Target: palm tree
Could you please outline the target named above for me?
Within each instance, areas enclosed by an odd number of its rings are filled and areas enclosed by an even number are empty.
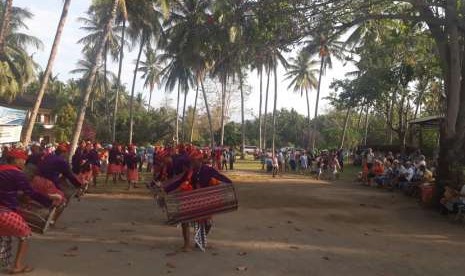
[[[118,4],[120,8],[122,19],[121,41],[120,45],[119,62],[118,68],[117,83],[118,83],[117,88],[115,94],[116,94],[114,106],[113,121],[113,125],[112,140],[116,142],[116,126],[118,107],[119,89],[121,82],[122,65],[124,57],[124,46],[125,36],[126,24],[128,17],[127,11],[126,8],[126,0],[117,0]]]
[[[32,13],[24,9],[16,7],[12,7],[11,12],[10,19],[8,19],[8,29],[5,33],[3,51],[0,55],[0,96],[9,100],[11,100],[34,80],[36,79],[36,70],[38,66],[27,52],[27,50],[32,48],[39,49],[43,46],[41,41],[37,38],[21,32],[20,29],[27,29],[26,20],[33,17]],[[3,22],[3,17],[5,14],[3,5],[0,5],[0,21]]]
[[[35,125],[37,115],[44,95],[47,88],[49,78],[51,74],[61,38],[61,37],[67,17],[70,4],[71,4],[71,0],[65,0],[60,20],[57,29],[54,41],[49,58],[46,69],[43,76],[36,100],[30,115],[26,129],[25,136],[23,141],[25,145],[28,145],[30,141],[34,125]]]
[[[110,10],[110,15],[106,23],[104,31],[101,40],[96,48],[96,53],[94,62],[88,78],[85,85],[85,88],[82,102],[77,119],[71,143],[71,150],[72,154],[76,149],[80,136],[85,117],[86,110],[88,105],[89,99],[92,92],[92,87],[95,80],[96,74],[99,66],[101,62],[102,56],[110,33],[112,29],[113,23],[116,17],[117,10],[120,0],[114,0]]]
[[[291,82],[288,88],[294,87],[293,88],[295,92],[300,92],[302,97],[304,92],[305,92],[307,104],[308,136],[310,140],[311,126],[310,103],[309,98],[309,93],[311,89],[315,89],[317,86],[317,80],[315,75],[318,73],[318,70],[313,68],[318,62],[314,60],[310,60],[310,54],[306,51],[301,51],[297,57],[298,58],[292,58],[289,65],[288,70],[286,74],[287,78],[291,80]]]
[[[139,70],[143,73],[141,77],[145,80],[144,84],[144,88],[149,88],[149,94],[148,109],[151,110],[151,105],[152,95],[156,85],[160,83],[160,77],[162,69],[161,63],[160,59],[155,50],[154,50],[147,46],[145,53],[146,60],[140,62]]]
[[[190,71],[195,80],[195,85],[201,87],[208,118],[210,133],[210,143],[213,148],[214,144],[214,135],[209,105],[205,89],[203,83],[207,73],[212,68],[214,63],[211,54],[211,41],[215,35],[214,17],[210,14],[211,8],[211,2],[207,0],[187,0],[185,1],[174,1],[172,7],[172,11],[169,18],[165,24],[166,28],[165,37],[161,42],[164,51],[173,55]]]
[[[113,73],[105,73],[103,66],[99,66],[97,69],[94,82],[92,85],[93,92],[90,100],[91,110],[93,113],[93,102],[97,99],[105,99],[107,96],[105,92],[107,87],[111,86],[108,77],[109,76],[114,79],[116,78]],[[94,58],[91,52],[87,52],[84,59],[79,60],[77,63],[77,68],[69,72],[72,74],[77,74],[81,75],[81,80],[85,80],[88,79],[92,71],[93,65],[94,65],[93,60]]]
[[[145,46],[150,47],[153,39],[160,33],[162,28],[160,22],[161,15],[154,9],[152,1],[140,1],[136,4],[128,5],[128,12],[133,15],[130,22],[129,35],[133,41],[139,41],[139,49],[135,67],[131,91],[129,125],[129,143],[132,144],[133,130],[133,106],[135,87],[141,56]]]
[[[88,17],[89,18],[83,17],[78,18],[78,21],[82,24],[81,29],[88,33],[87,35],[78,40],[78,43],[84,45],[84,52],[95,52],[96,45],[98,44],[102,37],[109,14],[107,12],[107,5],[98,5],[96,6],[92,6],[87,13]],[[122,28],[119,26],[113,26],[105,45],[104,54],[104,79],[108,79],[108,65],[107,67],[108,54],[110,54],[114,61],[117,61],[120,53],[122,37],[118,33],[122,33]],[[112,135],[113,131],[112,126],[112,115],[110,111],[110,99],[112,98],[109,91],[108,82],[105,82],[104,92],[105,98],[104,105],[107,124],[109,134]],[[123,44],[127,44],[125,40]],[[108,137],[110,140],[112,137]]]
[[[272,148],[273,154],[275,151],[275,147],[276,125],[276,111],[277,105],[278,89],[277,84],[278,82],[277,69],[280,63],[285,68],[287,68],[287,62],[280,52],[279,49],[269,46],[264,49],[265,55],[265,65],[267,69],[267,85],[265,103],[265,114],[264,123],[265,127],[264,132],[264,137],[263,141],[265,149],[266,147],[266,135],[267,131],[266,124],[266,117],[268,98],[269,83],[270,79],[271,70],[273,70],[274,78],[274,105],[272,119],[273,124],[272,125]]]
[[[193,79],[194,79],[192,71],[183,63],[179,55],[165,54],[160,57],[164,61],[168,61],[168,65],[162,70],[161,75],[163,75],[163,81],[165,84],[165,91],[172,91],[177,85],[177,96],[176,121],[175,134],[174,137],[177,144],[179,141],[179,113],[180,95],[182,90],[185,94],[193,84]]]
[[[200,85],[196,84],[196,92],[195,97],[193,110],[192,115],[191,129],[190,138],[190,143],[194,142],[193,141],[194,132],[195,120],[197,105],[198,100],[199,86]]]
[[[318,53],[320,60],[320,66],[318,84],[316,99],[315,109],[315,113],[314,118],[316,119],[318,116],[318,112],[320,95],[321,87],[322,77],[326,72],[327,68],[332,68],[332,56],[340,60],[344,60],[344,43],[336,40],[329,34],[321,34],[313,38],[309,43],[305,49],[312,54]],[[316,133],[317,128],[315,123],[313,127],[312,144],[312,149],[316,148],[315,147]]]
[[[10,26],[13,10],[13,0],[6,0],[6,2],[4,8],[2,7],[3,12],[2,19],[0,27],[0,55],[4,55],[5,53],[5,49],[6,39],[10,30]]]

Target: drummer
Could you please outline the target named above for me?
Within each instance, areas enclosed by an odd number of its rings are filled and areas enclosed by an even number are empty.
[[[74,174],[73,174],[69,165],[65,158],[68,152],[68,147],[66,144],[62,144],[57,147],[54,154],[45,157],[43,161],[39,164],[38,169],[38,173],[33,179],[32,183],[32,187],[38,192],[44,195],[48,195],[49,197],[53,197],[54,195],[58,195],[62,198],[62,202],[66,201],[65,200],[64,193],[60,189],[60,174],[71,182],[71,184],[77,188],[81,188],[82,184]]]
[[[46,207],[59,204],[60,199],[56,197],[54,201],[34,191],[27,179],[27,176],[21,170],[24,168],[27,155],[23,150],[14,149],[9,152],[6,160],[8,164],[0,165],[0,236],[17,237],[19,240],[17,252],[13,266],[9,270],[9,274],[15,274],[31,272],[34,269],[24,263],[28,248],[28,239],[31,235],[31,230],[22,216],[17,213],[19,203],[17,197],[19,191]]]
[[[232,183],[232,181],[227,177],[218,172],[217,170],[210,166],[203,164],[203,155],[201,151],[194,149],[192,149],[189,155],[190,162],[185,164],[184,169],[184,175],[175,184],[165,188],[166,194],[175,191],[186,191],[204,188],[210,186],[218,184],[219,182]],[[182,223],[182,231],[184,242],[182,249],[185,252],[191,251],[190,228],[189,223]],[[211,228],[211,219],[206,219],[194,223],[194,227],[196,231],[203,231],[207,236]],[[196,241],[195,239],[196,244],[200,249],[204,250],[206,243],[206,237],[200,240],[197,237],[200,235],[196,235]]]

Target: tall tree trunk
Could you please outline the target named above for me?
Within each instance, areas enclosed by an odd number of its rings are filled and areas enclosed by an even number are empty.
[[[348,107],[347,110],[345,118],[343,131],[341,139],[340,147],[338,148],[342,149],[344,145],[346,133],[347,131],[348,125],[351,109],[352,108]]]
[[[131,93],[129,111],[129,144],[132,144],[133,140],[134,113],[133,108],[134,96],[137,73],[139,69],[139,65],[144,45],[145,45],[145,34],[144,31],[141,35],[140,47],[139,50],[134,71]]]
[[[111,114],[109,104],[109,98],[110,98],[108,86],[108,80],[107,76],[108,72],[107,64],[108,56],[108,40],[105,44],[104,55],[104,85],[105,105],[105,111],[107,124],[108,130],[108,135],[110,135],[106,138],[110,139],[112,138],[111,135],[112,135]]]
[[[267,82],[265,96],[265,106],[263,122],[263,147],[266,153],[267,141],[267,128],[268,104],[269,92],[270,78],[271,69],[268,69],[267,74]]]
[[[101,62],[103,52],[110,32],[115,18],[119,0],[114,0],[112,5],[111,14],[106,23],[103,35],[98,45],[94,63],[92,66],[88,79],[86,82],[83,99],[76,122],[76,123],[71,143],[71,148],[69,157],[69,161],[71,161],[71,158],[77,147],[85,117],[87,107],[90,96],[92,92],[92,86],[95,80],[96,75],[99,65]]]
[[[273,69],[274,73],[274,101],[273,116],[272,135],[272,152],[274,156],[276,149],[275,141],[276,139],[276,116],[277,104],[278,90],[277,86],[278,84],[277,69],[277,65],[276,63]]]
[[[413,119],[416,120],[419,112],[419,109],[421,105],[422,100],[424,92],[424,90],[422,90],[419,95],[417,99],[415,110],[414,117]]]
[[[225,108],[226,102],[226,87],[227,77],[224,77],[224,80],[222,81],[221,102],[221,126],[220,145],[223,146],[224,146],[224,139],[225,121],[225,112],[226,106]]]
[[[358,118],[357,129],[357,131],[359,131],[360,133],[361,123],[364,111],[364,107],[362,104],[362,108],[361,106],[359,114]]]
[[[245,109],[243,85],[243,79],[242,72],[239,72],[240,94],[241,92],[241,150],[241,160],[244,160],[245,158]]]
[[[308,115],[307,122],[307,135],[309,140],[308,141],[308,146],[310,145],[311,127],[311,119],[310,106],[309,93],[308,89],[305,89],[306,98],[307,106],[307,117]],[[301,95],[303,92],[303,88],[301,88]]]
[[[369,124],[369,107],[368,105],[366,109],[365,122],[365,126],[363,142],[364,146],[367,146],[367,140]]]
[[[117,115],[118,111],[119,93],[121,82],[122,65],[124,56],[124,44],[125,40],[124,38],[125,36],[126,22],[127,21],[123,20],[123,26],[122,31],[119,61],[118,73],[117,80],[117,84],[115,96],[114,110],[113,119],[113,131],[112,140],[116,142],[116,131]],[[114,1],[118,2],[117,0]]]
[[[181,134],[182,142],[185,142],[186,138],[185,137],[185,123],[186,107],[188,91],[187,90],[185,91],[184,92],[183,110],[182,115],[181,130]]]
[[[5,50],[6,38],[8,35],[9,30],[10,32],[10,26],[12,14],[12,10],[13,0],[6,0],[6,2],[5,9],[3,14],[3,18],[0,29],[0,56],[1,58],[3,54],[4,56]]]
[[[23,140],[24,144],[28,145],[31,140],[32,133],[36,120],[37,115],[44,95],[47,88],[48,83],[53,67],[56,57],[61,38],[65,23],[67,18],[71,0],[66,0],[64,3],[60,20],[58,25],[53,44],[49,58],[37,96],[37,97],[30,115],[26,129],[25,136]]]
[[[196,112],[198,97],[199,87],[197,83],[195,99],[194,104],[192,116],[191,128],[190,139],[190,143],[194,142],[193,141],[194,131],[195,120]]]
[[[259,70],[260,88],[259,110],[259,144],[260,152],[263,148],[262,131],[262,106],[263,88],[263,71],[261,67]]]
[[[179,142],[179,109],[180,99],[181,87],[180,82],[178,82],[177,101],[176,114],[175,131],[175,144],[177,145]]]
[[[395,90],[392,95],[390,107],[390,111],[388,115],[388,124],[391,126],[393,126],[394,109],[396,101],[397,95],[397,91]],[[389,142],[391,146],[393,143],[393,131],[392,127],[390,127],[389,130]]]
[[[202,92],[204,99],[205,106],[206,108],[209,125],[210,135],[210,140],[211,148],[213,151],[215,144],[215,142],[213,128],[212,120],[210,110],[208,104],[208,100],[207,95],[205,90],[203,80],[203,76],[200,80],[202,91]]]
[[[315,113],[314,117],[315,121],[313,125],[312,140],[312,150],[315,150],[316,138],[317,126],[317,122],[316,122],[318,115],[319,102],[321,87],[322,77],[324,72],[323,72],[325,60],[325,56],[321,56],[320,67],[319,78],[317,92],[315,108]]]
[[[154,90],[153,86],[150,87],[149,96],[148,107],[148,111],[152,110],[151,109],[151,103],[153,91]]]

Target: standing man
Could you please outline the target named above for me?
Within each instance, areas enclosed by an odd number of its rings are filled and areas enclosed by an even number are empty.
[[[306,174],[306,172],[308,168],[308,158],[305,151],[304,151],[302,155],[300,156],[300,160],[301,170],[303,174]]]
[[[234,168],[234,164],[236,160],[234,159],[236,159],[235,152],[233,148],[234,147],[230,147],[229,152],[229,164],[230,170],[233,170]]]
[[[223,171],[223,169],[227,171],[228,169],[228,165],[230,157],[229,154],[228,150],[224,149],[223,148],[222,157],[222,161],[221,159],[222,164],[221,168]]]

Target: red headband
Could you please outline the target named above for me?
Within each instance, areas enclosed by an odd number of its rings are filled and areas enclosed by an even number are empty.
[[[18,159],[27,160],[28,158],[28,156],[26,152],[22,150],[17,149],[13,149],[8,152],[8,156],[13,158]]]

